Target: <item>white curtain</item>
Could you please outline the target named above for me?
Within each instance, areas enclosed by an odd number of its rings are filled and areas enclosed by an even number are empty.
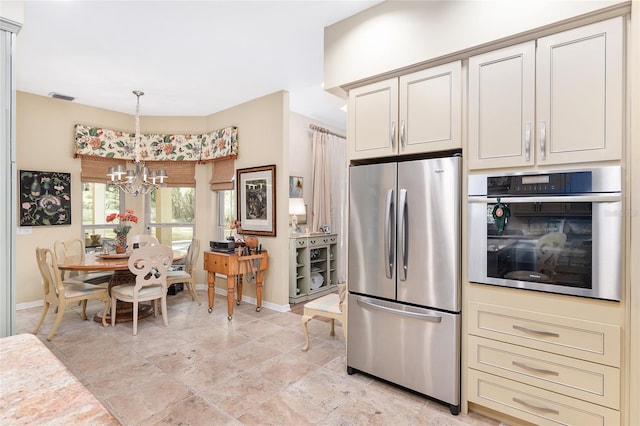
[[[311,212],[311,225],[314,232],[318,231],[322,225],[328,225],[332,233],[338,234],[338,283],[346,282],[345,222],[346,214],[346,139],[330,134],[314,130],[312,138],[313,149],[312,182],[312,190],[313,196]]]

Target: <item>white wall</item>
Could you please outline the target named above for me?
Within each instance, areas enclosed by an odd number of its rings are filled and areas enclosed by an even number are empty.
[[[296,176],[303,177],[303,194],[304,202],[307,207],[307,215],[308,227],[311,223],[311,205],[313,197],[312,188],[312,136],[313,132],[309,127],[310,124],[316,125],[346,137],[346,130],[334,127],[327,124],[296,113],[291,113],[290,118],[290,136],[289,161],[290,165],[289,170],[290,176]]]
[[[24,24],[24,1],[6,0],[2,0],[0,3],[0,17],[11,21],[18,24]]]
[[[621,1],[566,1],[554,0],[468,1],[387,1],[325,28],[324,47],[324,82],[326,89],[341,96],[345,93],[339,87],[403,68],[426,62],[487,43],[604,8],[612,5],[629,3]]]

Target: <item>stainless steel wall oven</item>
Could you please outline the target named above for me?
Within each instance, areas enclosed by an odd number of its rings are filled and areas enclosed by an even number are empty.
[[[526,173],[507,173],[491,175],[470,175],[468,183],[469,220],[468,273],[471,282],[619,301],[621,294],[622,260],[622,214],[621,169],[618,165],[581,170]]]

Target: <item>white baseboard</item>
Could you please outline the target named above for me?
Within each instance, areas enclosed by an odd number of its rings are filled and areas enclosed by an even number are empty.
[[[43,303],[42,299],[37,301],[26,302],[22,303],[16,304],[16,311],[28,309],[36,307],[43,307]]]
[[[278,312],[289,312],[291,309],[289,304],[281,305],[266,301],[263,300],[262,307]],[[257,305],[257,298],[244,295],[243,294],[242,301],[253,305]],[[215,289],[215,293],[222,296],[226,297],[227,291],[224,289],[216,287]],[[196,284],[196,290],[208,291],[208,284]]]
[[[291,309],[289,304],[281,305],[276,304],[267,301],[263,301],[263,307],[278,312],[289,312]],[[16,304],[16,311],[38,307],[43,307],[43,301],[41,300],[35,301],[27,302]],[[257,305],[257,300],[256,298],[243,295],[242,301],[253,305]],[[227,293],[225,289],[215,287],[216,294],[226,297]],[[196,290],[208,291],[208,284],[196,284]]]

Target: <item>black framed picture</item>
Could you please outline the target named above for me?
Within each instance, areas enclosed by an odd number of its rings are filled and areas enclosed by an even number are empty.
[[[275,200],[276,196],[275,175],[275,165],[268,165],[259,167],[240,169],[237,170],[236,182],[238,186],[237,195],[237,201],[238,217],[240,217],[242,233],[247,234],[270,236],[276,237],[276,215]]]
[[[38,226],[71,225],[71,173],[57,172],[19,170],[20,183],[19,194],[20,199],[19,214],[20,226]]]

